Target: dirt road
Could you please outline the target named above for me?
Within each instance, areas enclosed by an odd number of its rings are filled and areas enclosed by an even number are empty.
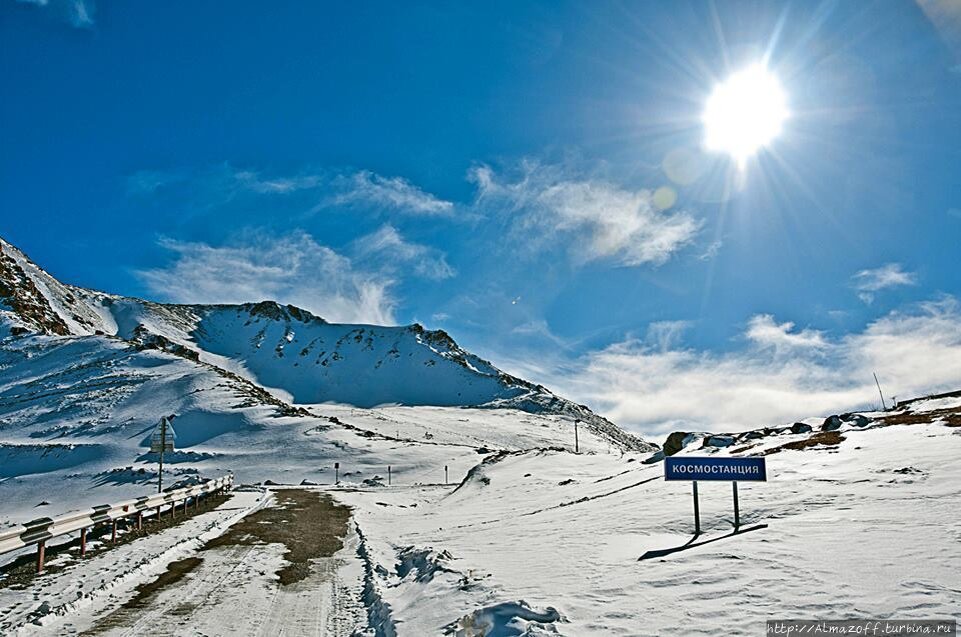
[[[365,611],[359,597],[362,585],[363,570],[356,556],[356,538],[348,530],[349,508],[337,504],[325,494],[304,490],[278,490],[271,505],[250,515],[192,556],[171,563],[161,577],[139,586],[134,597],[96,622],[84,635],[290,635],[347,636],[365,623]]]

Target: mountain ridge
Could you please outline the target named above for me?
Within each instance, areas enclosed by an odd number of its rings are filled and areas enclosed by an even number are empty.
[[[530,413],[553,414],[578,420],[617,446],[632,450],[651,450],[657,447],[623,430],[590,409],[559,396],[542,386],[503,372],[488,361],[461,348],[445,330],[429,330],[417,323],[405,327],[331,323],[307,310],[269,300],[239,304],[168,304],[115,295],[61,283],[9,242],[0,237],[0,338],[34,333],[60,337],[117,337],[140,349],[156,349],[207,365],[256,385],[284,404],[340,403],[368,408],[384,405],[471,407],[485,409],[514,409]]]

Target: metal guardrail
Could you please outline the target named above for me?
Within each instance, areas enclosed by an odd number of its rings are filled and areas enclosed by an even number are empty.
[[[46,540],[77,531],[81,533],[81,556],[85,555],[87,528],[107,522],[113,522],[112,538],[116,539],[117,520],[136,516],[138,528],[142,528],[144,511],[155,510],[158,518],[162,508],[169,505],[172,517],[176,515],[177,506],[181,501],[185,512],[188,500],[193,498],[196,505],[201,496],[230,489],[233,484],[233,475],[229,474],[219,479],[175,490],[123,501],[115,504],[98,505],[88,509],[53,518],[39,518],[0,532],[0,555],[37,543],[37,573],[42,572]]]

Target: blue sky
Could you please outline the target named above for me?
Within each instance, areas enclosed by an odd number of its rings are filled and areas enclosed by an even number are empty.
[[[961,237],[961,14],[946,0],[907,2],[366,3],[140,2],[0,0],[0,233],[64,281],[124,294],[180,302],[274,299],[302,305],[331,320],[424,324],[449,331],[460,343],[513,371],[550,385],[627,425],[653,432],[682,424],[745,425],[873,404],[873,370],[885,381],[887,396],[961,387],[958,253]],[[764,58],[787,92],[790,115],[780,136],[739,172],[730,158],[704,151],[701,112],[714,85],[728,74]]]

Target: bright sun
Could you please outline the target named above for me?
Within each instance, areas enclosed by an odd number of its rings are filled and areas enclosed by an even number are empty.
[[[727,153],[735,159],[742,168],[749,157],[768,144],[780,133],[788,112],[785,94],[777,78],[761,64],[757,63],[731,75],[727,80],[716,86],[708,100],[703,117],[705,129],[705,145],[708,150]]]

